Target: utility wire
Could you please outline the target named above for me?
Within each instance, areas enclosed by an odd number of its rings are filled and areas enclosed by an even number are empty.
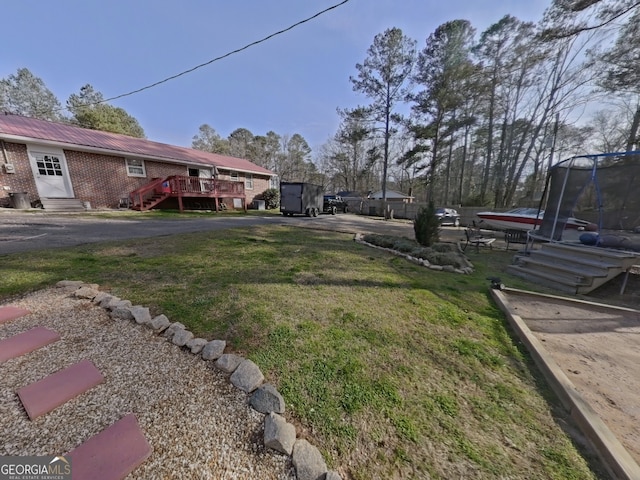
[[[344,0],[296,23],[295,23],[286,28],[273,33],[261,39],[252,42],[244,46],[217,57],[179,73],[168,77],[151,84],[132,91],[109,98],[97,103],[103,103],[129,96],[152,88],[169,81],[185,75],[223,59],[243,51],[291,30],[320,16],[349,2],[351,0]]]

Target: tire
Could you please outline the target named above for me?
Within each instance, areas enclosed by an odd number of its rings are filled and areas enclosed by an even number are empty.
[[[318,210],[317,208],[313,208],[312,211],[312,216],[314,217],[318,217]]]
[[[313,209],[306,209],[305,215],[308,217],[311,217],[313,214]]]
[[[332,208],[331,206],[331,212],[329,212],[333,215],[336,215],[337,211],[337,209],[334,205]]]
[[[346,213],[344,214],[348,213],[348,206],[344,206],[343,211],[343,213]]]

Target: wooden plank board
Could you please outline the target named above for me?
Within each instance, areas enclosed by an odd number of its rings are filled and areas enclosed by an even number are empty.
[[[2,340],[0,340],[0,363],[4,362],[8,360],[30,352],[54,342],[60,340],[60,335],[55,331],[42,327],[35,327],[35,328]]]
[[[84,360],[71,366],[50,375],[38,381],[19,389],[17,393],[30,419],[34,419],[53,410],[67,401],[87,391],[104,380],[103,376],[89,360]]]
[[[10,306],[6,306],[0,307],[0,324],[2,324],[12,320],[26,315],[32,312],[28,310],[17,307],[9,305]]]
[[[140,465],[151,455],[152,449],[140,428],[134,414],[129,414],[124,417],[98,434],[90,438],[68,454],[72,461],[72,479],[114,480],[123,479]]]

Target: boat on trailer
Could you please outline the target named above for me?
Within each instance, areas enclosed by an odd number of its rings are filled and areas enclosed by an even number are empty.
[[[533,208],[522,207],[503,212],[494,212],[492,211],[480,212],[476,214],[481,220],[480,226],[487,226],[494,229],[501,230],[517,230],[528,231],[533,229],[540,225],[544,216],[544,210]],[[579,230],[593,230],[596,226],[590,222],[572,217],[568,217],[565,228]]]

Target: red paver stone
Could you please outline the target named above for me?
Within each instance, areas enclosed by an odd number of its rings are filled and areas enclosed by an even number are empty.
[[[151,455],[152,449],[140,428],[134,414],[128,414],[120,420],[86,441],[68,454],[72,461],[72,479],[77,480],[85,479],[100,480],[111,480],[122,479],[134,470]]]
[[[28,310],[13,306],[4,306],[0,308],[0,324],[2,324],[17,318],[27,315],[27,314],[32,313]]]
[[[2,340],[0,340],[0,363],[4,362],[8,360],[30,352],[54,342],[60,340],[60,335],[55,331],[42,327],[35,327],[35,328]]]
[[[103,381],[103,376],[91,362],[86,359],[78,363],[50,375],[38,381],[19,389],[17,393],[27,413],[32,420],[39,416],[49,412],[71,399],[87,391]]]

